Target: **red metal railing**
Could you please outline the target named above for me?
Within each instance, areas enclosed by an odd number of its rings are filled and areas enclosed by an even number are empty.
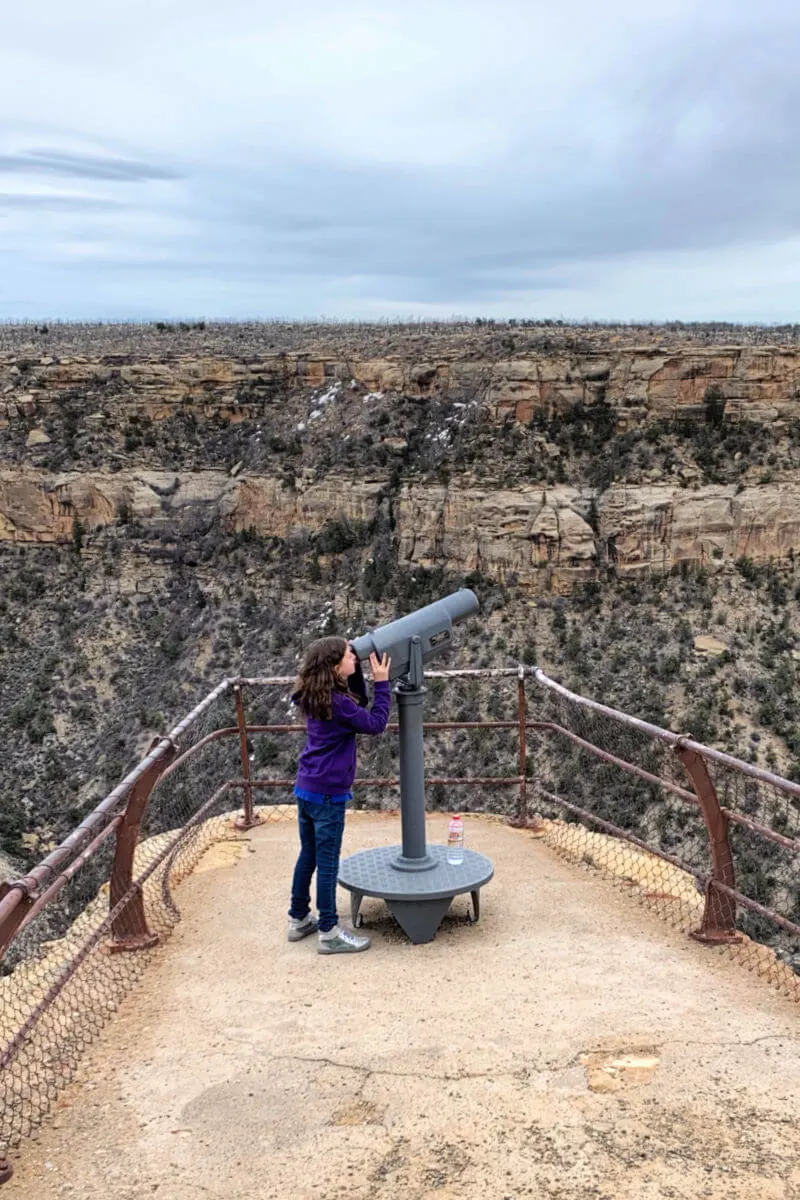
[[[517,821],[527,818],[528,759],[527,730],[535,730],[567,739],[598,757],[701,808],[708,829],[712,868],[709,877],[724,892],[730,891],[743,901],[748,898],[732,889],[733,863],[727,840],[727,823],[735,823],[789,850],[800,853],[800,839],[788,837],[752,818],[721,807],[705,763],[716,762],[768,785],[800,801],[800,785],[714,749],[569,691],[539,669],[519,668],[428,672],[430,679],[517,679],[518,720],[443,721],[425,722],[426,732],[487,729],[517,731],[519,740],[519,773],[512,776],[430,776],[428,784],[518,787]],[[0,958],[13,940],[63,888],[107,840],[117,835],[110,904],[115,907],[132,884],[134,855],[140,827],[154,786],[178,769],[213,740],[238,736],[243,778],[229,780],[229,786],[243,791],[243,809],[236,826],[247,829],[257,823],[253,791],[292,787],[293,778],[252,779],[247,739],[258,734],[303,734],[306,728],[299,724],[247,724],[243,690],[290,685],[292,677],[278,676],[224,680],[165,737],[157,740],[140,763],[59,846],[22,878],[0,885]],[[539,685],[590,711],[597,712],[671,747],[683,763],[694,787],[692,792],[641,768],[550,721],[526,720],[525,676],[533,676]],[[234,694],[237,725],[217,729],[181,753],[180,738],[216,700],[230,690]],[[364,777],[355,781],[358,787],[398,787],[400,777]],[[635,841],[629,830],[606,824],[616,836]],[[579,812],[563,798],[549,795],[551,802]],[[780,914],[757,905],[759,911],[776,920]],[[120,939],[126,938],[123,921],[116,932]],[[580,810],[581,819],[594,820],[588,810]],[[790,928],[800,934],[800,927],[789,921]]]
[[[0,884],[0,961],[5,954],[12,940],[41,908],[37,901],[54,899],[76,873],[78,855],[84,863],[116,831],[119,841],[129,837],[132,821],[130,797],[142,780],[150,775],[152,785],[158,775],[152,770],[165,761],[178,745],[184,734],[213,703],[231,687],[231,681],[224,680],[163,738],[157,740],[145,757],[62,842],[26,875],[17,880]],[[70,862],[70,868],[58,872]]]
[[[430,774],[428,785],[516,789],[516,801],[503,812],[513,824],[543,827],[538,808],[596,830],[693,876],[705,893],[703,915],[693,935],[707,944],[738,941],[737,912],[740,907],[793,938],[800,938],[800,923],[789,901],[785,911],[736,887],[736,854],[729,839],[732,826],[779,848],[794,871],[800,861],[800,786],[747,762],[568,691],[538,669],[517,668],[428,672],[428,679],[516,682],[516,719],[433,721],[424,724],[430,734],[485,730],[517,734],[517,772],[488,775]],[[19,1061],[38,1024],[101,941],[117,956],[150,948],[159,937],[148,919],[145,883],[160,871],[164,904],[170,910],[170,875],[189,842],[213,812],[228,810],[230,796],[241,795],[241,812],[230,815],[237,829],[250,829],[264,818],[255,805],[255,793],[291,789],[293,778],[258,778],[251,769],[250,740],[259,736],[304,734],[304,726],[294,723],[249,723],[247,716],[248,697],[293,682],[286,676],[224,680],[166,736],[156,740],[147,755],[72,833],[25,876],[0,886],[0,955],[27,961],[17,947],[63,893],[99,855],[113,846],[107,913],[40,989],[17,1028],[3,1022],[6,1047],[0,1046],[0,1064],[8,1068]],[[576,792],[555,786],[550,778],[566,751],[582,762],[591,762],[676,801],[702,817],[707,849],[700,865],[646,837],[632,819],[626,828]],[[197,795],[178,823],[173,816],[145,867],[137,860],[143,827],[155,801],[208,754],[226,743],[238,746],[241,775],[236,776],[225,759],[228,775],[207,796]],[[719,801],[719,779],[731,795],[751,784],[780,797],[786,806],[780,829],[770,827],[762,812],[744,812]],[[627,736],[638,739],[637,746],[670,752],[660,774],[646,755],[639,762],[620,751]],[[357,788],[398,788],[398,776],[370,775],[356,779]],[[236,723],[218,719],[217,703],[228,702],[231,694]],[[526,681],[534,680],[536,717],[529,716]],[[672,776],[671,762],[680,763],[689,788]],[[3,981],[13,997],[14,973]],[[13,1090],[5,1100],[14,1104]]]

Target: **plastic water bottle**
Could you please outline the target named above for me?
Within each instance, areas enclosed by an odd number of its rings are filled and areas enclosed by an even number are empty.
[[[464,827],[462,818],[460,814],[454,814],[450,821],[448,832],[447,855],[447,864],[452,865],[461,865],[464,860]]]

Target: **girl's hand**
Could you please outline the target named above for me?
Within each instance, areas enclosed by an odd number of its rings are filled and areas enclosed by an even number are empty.
[[[370,664],[372,676],[374,682],[385,681],[389,680],[391,660],[387,653],[379,660],[377,656],[374,652],[370,654]]]

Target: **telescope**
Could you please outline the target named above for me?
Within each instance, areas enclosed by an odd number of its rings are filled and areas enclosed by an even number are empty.
[[[447,863],[445,846],[426,845],[423,710],[426,689],[423,684],[425,663],[453,645],[453,624],[479,611],[479,601],[470,589],[462,589],[349,642],[359,662],[369,659],[370,654],[391,656],[390,672],[398,705],[402,846],[361,851],[340,864],[339,883],[351,892],[351,917],[356,928],[360,925],[359,910],[364,894],[383,898],[398,922],[414,943],[431,941],[455,894],[471,892],[474,920],[479,918],[479,888],[493,877],[493,866],[485,856],[466,850],[462,866],[453,867]]]
[[[390,679],[395,680],[407,678],[408,685],[419,687],[422,683],[422,670],[427,661],[452,645],[453,640],[452,629],[455,622],[462,620],[478,611],[479,603],[474,591],[464,588],[375,630],[353,640],[350,644],[358,659],[365,662],[373,652],[380,658],[387,653],[391,658]]]

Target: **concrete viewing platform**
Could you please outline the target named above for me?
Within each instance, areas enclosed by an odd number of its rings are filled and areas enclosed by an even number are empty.
[[[265,824],[240,840],[215,845],[175,894],[184,917],[86,1057],[77,1078],[56,1103],[55,1120],[14,1156],[15,1178],[0,1191],[0,1200],[222,1200],[501,1200],[505,1198],[639,1200],[709,1197],[713,1200],[798,1200],[800,1196],[800,1009],[724,955],[687,939],[588,869],[566,862],[530,835],[491,819],[466,817],[466,845],[494,861],[495,877],[483,892],[480,923],[468,924],[469,895],[457,897],[432,943],[411,945],[381,901],[364,897],[361,912],[374,944],[366,955],[327,957],[316,954],[316,937],[291,945],[286,940],[287,894],[298,843],[293,820]],[[350,813],[342,856],[400,841],[397,815]],[[429,840],[446,840],[446,816],[428,816]],[[340,913],[349,914],[349,895],[340,891]]]

